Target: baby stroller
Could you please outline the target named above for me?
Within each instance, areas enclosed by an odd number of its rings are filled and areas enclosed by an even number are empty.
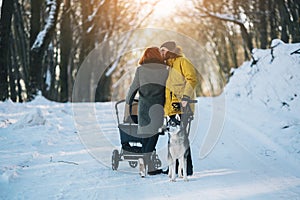
[[[142,138],[137,135],[138,123],[138,100],[134,100],[133,104],[128,106],[125,102],[125,100],[119,100],[115,105],[115,107],[121,143],[122,146],[120,152],[116,149],[113,150],[112,155],[112,169],[117,170],[119,166],[119,161],[128,161],[130,166],[133,168],[137,167],[139,158],[143,158],[143,153],[141,152],[142,148]],[[156,170],[161,166],[161,161],[155,151],[153,151],[150,158]],[[124,116],[122,121],[120,121],[119,110],[119,106],[125,103]]]

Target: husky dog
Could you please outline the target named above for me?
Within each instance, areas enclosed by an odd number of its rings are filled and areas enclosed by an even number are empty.
[[[168,176],[170,177],[170,181],[176,182],[176,160],[177,158],[179,162],[178,171],[178,175],[180,178],[184,177],[184,181],[188,181],[187,176],[187,159],[189,144],[188,136],[185,130],[180,127],[180,125],[175,125],[177,126],[170,126],[168,131],[167,131],[169,136],[168,147],[168,157],[169,171]]]

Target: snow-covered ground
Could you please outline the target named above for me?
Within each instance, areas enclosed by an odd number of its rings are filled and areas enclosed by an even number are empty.
[[[273,51],[256,49],[253,57],[259,61],[253,67],[248,61],[235,71],[222,95],[217,98],[198,98],[197,110],[191,133],[192,153],[194,168],[194,175],[189,177],[188,183],[179,178],[176,182],[170,182],[167,175],[148,176],[143,179],[139,177],[137,168],[131,168],[126,160],[121,162],[118,171],[112,171],[110,162],[113,149],[120,149],[119,135],[113,102],[91,104],[81,103],[76,104],[51,102],[40,96],[30,103],[17,104],[9,101],[0,103],[0,199],[227,199],[286,199],[293,200],[300,199],[300,79],[300,55],[292,52],[300,48],[300,44],[285,44],[275,39],[272,45],[276,46]],[[165,155],[167,136],[161,136],[157,148],[164,167],[166,166]],[[214,149],[210,149],[211,145],[216,143]]]

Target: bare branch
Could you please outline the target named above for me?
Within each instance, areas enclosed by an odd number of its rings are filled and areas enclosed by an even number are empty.
[[[242,35],[247,44],[247,47],[250,52],[251,52],[253,48],[253,44],[252,43],[251,38],[244,24],[241,20],[236,19],[234,16],[226,14],[213,13],[209,11],[206,9],[199,7],[197,7],[195,8],[202,12],[203,12],[208,16],[213,18],[216,19],[220,20],[234,23],[240,26],[242,33]]]

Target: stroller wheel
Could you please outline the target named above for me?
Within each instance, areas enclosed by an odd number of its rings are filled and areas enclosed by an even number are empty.
[[[155,169],[159,169],[160,168],[162,164],[160,159],[154,159],[153,161],[154,167]]]
[[[155,169],[156,169],[160,168],[162,164],[161,161],[155,151],[152,155],[152,158],[151,159],[153,163]]]
[[[130,166],[133,168],[136,168],[138,164],[138,162],[136,161],[128,161]]]
[[[119,151],[115,149],[112,154],[112,170],[117,170],[119,165],[119,159],[120,161],[119,156]]]

